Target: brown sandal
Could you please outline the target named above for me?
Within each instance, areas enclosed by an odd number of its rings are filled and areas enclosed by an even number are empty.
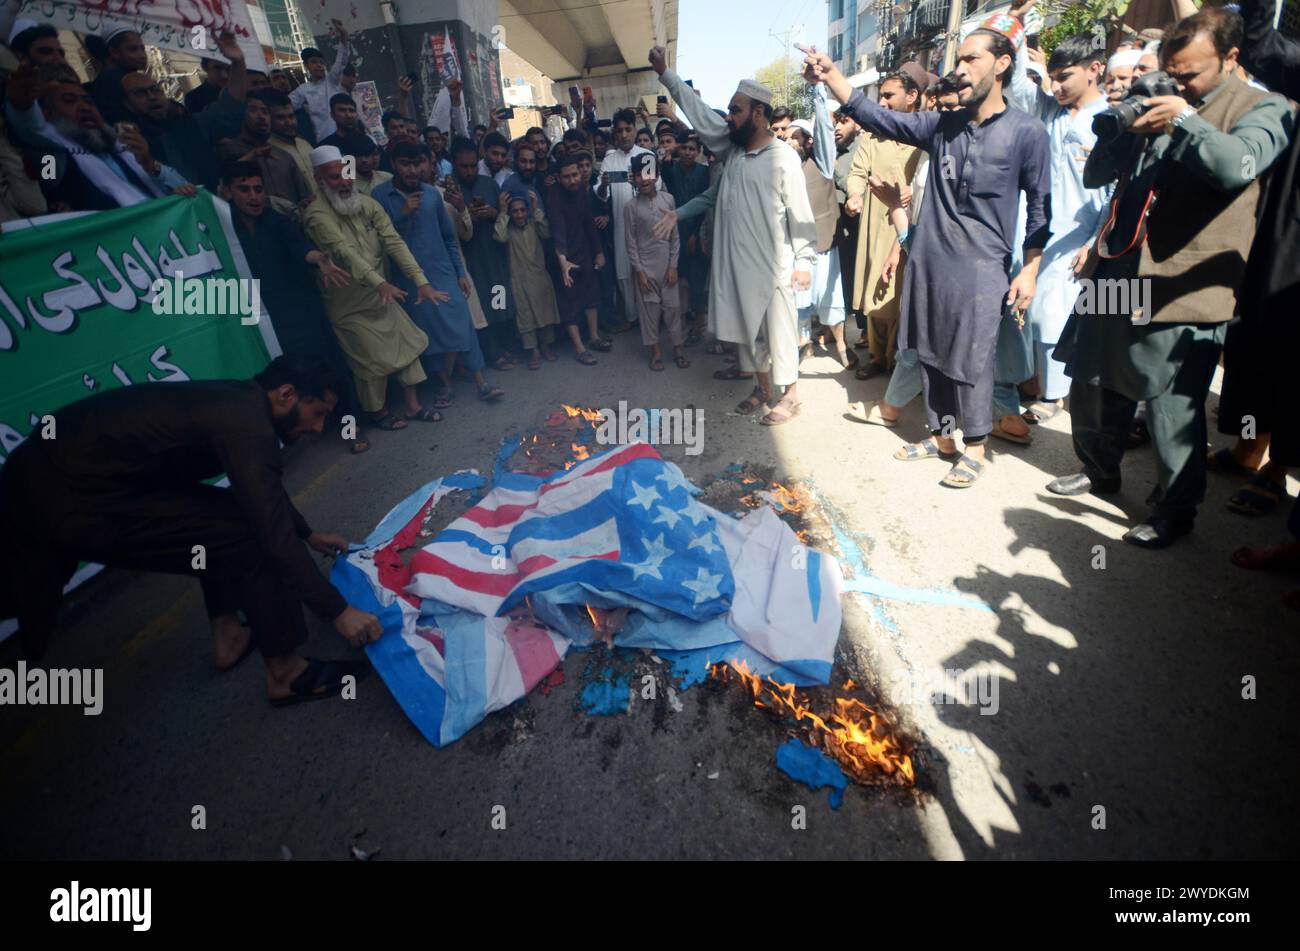
[[[771,408],[770,412],[760,419],[761,425],[770,426],[781,425],[789,421],[799,414],[801,407],[801,402],[787,402],[784,398]]]

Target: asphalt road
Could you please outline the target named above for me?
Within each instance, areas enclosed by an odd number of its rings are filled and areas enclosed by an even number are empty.
[[[824,356],[805,362],[804,413],[776,430],[728,413],[749,387],[710,379],[717,359],[696,351],[690,370],[647,371],[631,335],[592,369],[571,361],[495,376],[510,392],[501,405],[481,405],[466,387],[443,423],[376,435],[370,454],[352,458],[336,440],[294,448],[288,486],[312,526],[361,538],[394,503],[436,475],[471,466],[487,472],[504,435],[539,425],[559,403],[704,408],[703,454],[664,449],[697,482],[737,461],[776,466],[777,478],[809,479],[859,551],[840,644],[846,669],[880,688],[919,743],[919,791],[850,788],[840,809],[776,771],[773,757],[785,731],[734,690],[702,684],[679,695],[679,712],[663,690],[622,717],[588,717],[577,704],[588,656],[570,655],[564,685],[500,711],[450,748],[435,750],[410,725],[377,676],[361,681],[358,698],[272,709],[256,658],[229,674],[214,673],[199,587],[185,579],[106,572],[68,599],[48,666],[105,668],[105,706],[98,718],[68,708],[0,707],[0,856],[39,858],[348,859],[352,844],[381,858],[1294,858],[1299,851],[1295,751],[1300,744],[1300,618],[1280,604],[1290,579],[1246,574],[1227,560],[1234,547],[1284,538],[1284,514],[1249,520],[1223,510],[1233,484],[1216,475],[1196,534],[1166,552],[1142,552],[1119,541],[1154,481],[1149,449],[1126,459],[1124,492],[1114,501],[1052,498],[1042,488],[1051,477],[1074,470],[1067,416],[1041,426],[1031,448],[996,445],[992,470],[970,491],[943,489],[941,462],[897,463],[889,455],[904,438],[920,438],[922,409],[913,404],[896,432],[844,420],[845,399],[879,396],[884,382],[859,383]],[[346,657],[350,651],[329,628],[312,620],[311,654]],[[930,702],[947,669],[950,699],[962,700],[961,682],[997,689],[972,703]],[[0,646],[0,666],[14,667],[13,641]],[[1255,677],[1257,699],[1242,699],[1243,677]],[[806,807],[806,829],[792,828],[793,807]],[[192,828],[195,806],[204,806],[206,829]],[[637,670],[657,672],[650,658],[636,657]]]

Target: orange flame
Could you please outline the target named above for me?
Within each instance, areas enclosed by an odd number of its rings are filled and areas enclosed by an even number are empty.
[[[561,405],[566,414],[571,418],[580,416],[585,420],[592,422],[600,421],[603,418],[600,412],[594,409],[574,406],[562,403]]]
[[[824,717],[813,711],[806,697],[802,696],[793,684],[784,684],[752,674],[744,660],[738,663],[713,665],[712,676],[727,682],[736,677],[749,692],[756,707],[791,716],[802,726],[812,744],[834,758],[859,783],[878,781],[882,775],[895,782],[909,786],[915,784],[915,772],[911,758],[901,742],[890,730],[890,724],[864,703],[856,698],[835,698],[835,711]],[[854,681],[848,680],[843,689],[850,689]]]
[[[574,443],[570,446],[576,461],[582,461],[588,459],[591,454],[589,448],[580,444]]]

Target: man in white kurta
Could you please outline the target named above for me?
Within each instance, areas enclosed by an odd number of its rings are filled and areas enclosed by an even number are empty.
[[[761,421],[767,425],[783,424],[799,412],[797,388],[799,354],[798,319],[793,292],[810,288],[818,236],[799,154],[772,134],[768,125],[771,113],[771,90],[751,80],[743,80],[731,100],[727,119],[718,116],[666,64],[662,48],[656,47],[649,57],[662,82],[706,145],[725,166],[717,189],[710,289],[710,312],[720,340],[739,344],[740,369],[756,374],[759,384],[737,410],[745,414],[773,401],[773,386],[785,386],[785,393]]]
[[[597,191],[598,198],[611,201],[611,225],[614,229],[615,273],[624,299],[625,319],[628,323],[636,323],[638,316],[632,272],[629,265],[624,231],[625,207],[636,195],[630,180],[632,158],[639,154],[654,154],[648,150],[634,144],[635,132],[635,118],[630,110],[622,110],[614,116],[611,132],[614,147],[608,150],[601,162],[601,176]]]

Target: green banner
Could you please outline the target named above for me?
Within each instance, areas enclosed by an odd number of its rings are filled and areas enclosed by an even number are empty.
[[[253,321],[227,312],[218,315],[202,308],[169,306],[173,313],[155,313],[154,282],[176,277],[210,283],[250,277],[242,252],[231,228],[228,206],[201,189],[195,197],[172,196],[129,207],[53,222],[34,220],[32,226],[0,234],[0,462],[39,425],[42,415],[99,391],[143,382],[248,377],[260,370],[278,349],[268,318]]]

